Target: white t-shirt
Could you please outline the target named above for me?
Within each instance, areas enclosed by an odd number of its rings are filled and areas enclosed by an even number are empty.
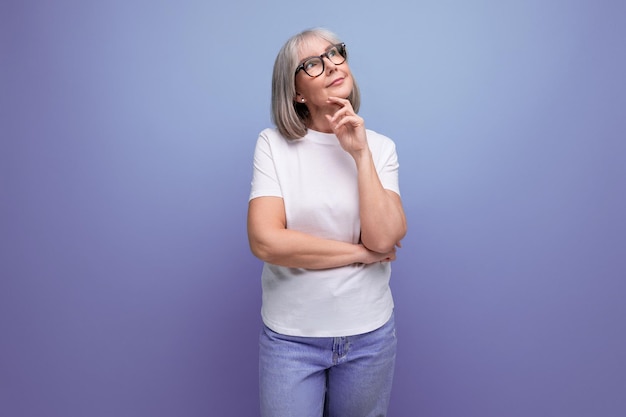
[[[284,139],[276,129],[265,129],[260,133],[255,150],[250,199],[265,196],[282,197],[285,207],[287,228],[328,239],[358,244],[360,235],[359,202],[356,165],[352,157],[342,149],[335,135],[309,130],[303,138],[292,140]],[[311,337],[336,337],[365,333],[379,328],[392,316],[393,300],[389,284],[391,269],[390,263],[356,264],[343,267],[320,270],[283,267],[265,262],[262,273],[262,319],[269,328],[281,334]],[[397,154],[393,140],[367,129],[367,138],[377,172],[383,187],[399,194]]]

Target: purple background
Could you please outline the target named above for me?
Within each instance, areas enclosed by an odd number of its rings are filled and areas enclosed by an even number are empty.
[[[257,338],[260,322],[260,263],[248,251],[245,222],[253,148],[258,132],[269,125],[270,73],[278,47],[294,32],[321,24],[339,33],[350,47],[352,68],[363,90],[363,114],[369,127],[391,136],[397,143],[401,165],[401,185],[410,228],[393,269],[399,339],[398,364],[390,416],[468,417],[589,416],[626,416],[626,170],[625,1],[390,1],[240,2],[176,1],[8,1],[0,4],[0,274],[0,415],[14,417],[257,416]]]

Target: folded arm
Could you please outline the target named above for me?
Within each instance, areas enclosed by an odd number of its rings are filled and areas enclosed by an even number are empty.
[[[376,252],[387,252],[396,246],[405,235],[407,231],[406,219],[400,196],[394,192],[383,188],[375,168],[369,147],[358,153],[353,154],[357,166],[358,176],[361,231],[361,242],[369,249]]]
[[[380,253],[371,250],[362,245],[321,238],[286,228],[286,219],[284,206],[282,198],[276,197],[260,197],[252,199],[249,203],[248,214],[248,235],[250,247],[253,254],[263,261],[282,266],[312,269],[322,269],[345,266],[356,263],[368,264],[381,261],[391,261],[395,259],[395,248],[393,244],[390,250]]]
[[[358,179],[361,231],[361,242],[370,250],[382,253],[392,250],[406,234],[407,228],[406,220],[401,201],[400,196],[394,192],[384,189],[378,175],[368,143],[364,120],[356,114],[349,100],[334,97],[330,97],[329,101],[337,105],[337,110],[332,116],[328,115],[327,118],[343,149],[355,159],[358,175]]]

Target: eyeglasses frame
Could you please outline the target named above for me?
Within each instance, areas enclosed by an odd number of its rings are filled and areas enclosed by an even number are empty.
[[[301,63],[295,70],[295,76],[302,69],[306,75],[312,78],[316,78],[320,76],[324,73],[325,69],[325,65],[324,58],[328,59],[332,63],[335,65],[340,65],[344,63],[347,59],[347,54],[346,47],[345,43],[341,42],[330,46],[327,51],[322,54],[318,56],[313,56],[305,58]],[[322,68],[321,72],[317,76],[313,76],[308,73],[304,67],[304,63],[313,58],[320,58],[322,64]],[[340,64],[334,64],[328,54],[333,48],[337,49],[339,53],[344,59]],[[343,54],[341,54],[341,50],[343,50]]]

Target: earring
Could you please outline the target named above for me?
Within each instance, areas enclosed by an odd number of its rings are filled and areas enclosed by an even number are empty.
[[[303,98],[302,97],[301,102],[304,102],[306,100]]]

